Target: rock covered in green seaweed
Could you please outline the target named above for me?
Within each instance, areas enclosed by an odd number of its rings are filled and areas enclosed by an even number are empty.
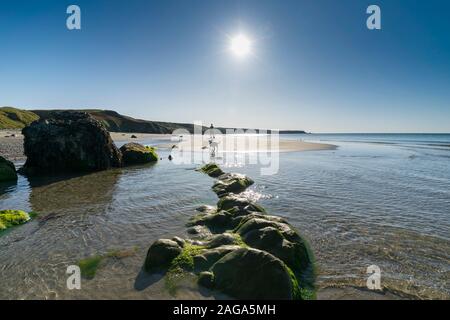
[[[132,165],[143,164],[157,161],[159,157],[158,156],[154,148],[144,146],[138,143],[128,143],[119,148],[122,154],[122,158],[124,165]]]
[[[147,254],[144,267],[146,271],[151,272],[163,271],[169,267],[172,262],[182,251],[182,246],[178,242],[174,240],[165,239],[161,239],[154,242],[150,247]]]
[[[220,199],[217,204],[217,209],[228,211],[234,213],[238,215],[241,214],[245,215],[254,212],[260,212],[264,213],[266,211],[261,206],[246,198],[238,195],[231,194],[221,198]]]
[[[218,179],[214,185],[213,185],[212,189],[220,198],[227,195],[231,193],[236,194],[240,193],[246,190],[250,186],[255,182],[245,175],[233,173],[225,173],[227,174],[219,175]]]
[[[305,269],[312,264],[313,260],[312,254],[308,244],[287,222],[269,220],[263,216],[259,217],[244,218],[240,225],[236,231],[247,245],[262,250],[267,251],[283,261],[293,270],[296,275],[300,275],[305,272]]]
[[[209,163],[198,169],[196,170],[202,172],[210,176],[211,177],[219,177],[219,176],[224,174],[224,173],[217,164],[213,163]]]
[[[240,248],[225,255],[212,266],[210,270],[211,274],[209,281],[209,285],[211,289],[216,289],[238,299],[295,299],[297,293],[300,289],[295,287],[288,270],[283,262],[269,253],[257,249],[249,248]],[[204,278],[202,281],[206,282]]]
[[[1,156],[0,157],[0,182],[11,181],[16,181],[18,177],[17,176],[16,170],[14,164],[10,161],[7,160]]]
[[[18,210],[1,210],[0,213],[0,230],[3,230],[8,228],[11,227],[23,224],[27,222],[31,219],[34,214],[30,214],[24,211]]]
[[[197,208],[200,213],[193,217],[188,224],[188,232],[194,238],[176,241],[170,240],[159,240],[150,247],[145,266],[147,271],[155,270],[154,266],[159,266],[161,270],[167,272],[166,277],[170,290],[174,290],[177,281],[186,274],[197,275],[197,283],[201,286],[227,294],[234,298],[247,299],[309,299],[313,297],[314,279],[313,257],[308,244],[289,223],[280,217],[268,215],[262,207],[241,195],[236,195],[254,182],[243,175],[223,173],[217,165],[210,164],[198,170],[208,173],[218,179],[213,188],[220,198],[217,207],[205,206]],[[158,258],[151,258],[151,250]],[[163,250],[163,254],[155,252]]]

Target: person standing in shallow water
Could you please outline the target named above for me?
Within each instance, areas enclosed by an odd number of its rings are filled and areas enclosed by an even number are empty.
[[[215,138],[214,133],[214,127],[212,123],[211,122],[210,129],[211,131],[210,132],[211,138],[215,139],[213,138]]]
[[[217,147],[217,142],[215,142],[214,127],[214,126],[211,122],[210,129],[210,137],[208,141],[210,150],[210,155],[211,157],[215,157],[215,155]]]

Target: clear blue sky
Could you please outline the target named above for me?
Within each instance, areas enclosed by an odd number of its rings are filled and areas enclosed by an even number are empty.
[[[316,132],[450,132],[450,1],[350,0],[331,1],[273,0],[234,1],[230,0],[90,1],[0,0],[0,104],[28,108],[95,108],[110,109],[139,118],[178,122],[200,120],[217,125],[263,128],[300,129]],[[253,41],[253,55],[240,60],[229,52],[229,35],[244,33]],[[371,4],[380,5],[382,12],[382,31],[369,31],[366,27],[366,7]],[[66,7],[71,4],[80,5],[82,12],[82,31],[66,30]]]

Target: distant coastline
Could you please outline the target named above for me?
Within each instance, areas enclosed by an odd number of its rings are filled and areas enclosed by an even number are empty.
[[[137,119],[124,115],[112,110],[88,109],[78,109],[75,111],[83,111],[89,113],[96,119],[104,124],[108,131],[113,132],[141,133],[158,134],[170,134],[177,129],[184,129],[191,133],[194,132],[194,124],[166,122]],[[40,118],[48,118],[52,112],[59,111],[74,111],[76,110],[60,110],[56,109],[52,110],[26,110],[10,107],[0,107],[0,129],[19,129],[28,125],[32,122]],[[305,130],[281,130],[277,133],[284,134],[306,134]],[[216,129],[224,133],[227,129],[244,130],[248,130],[252,128],[233,128],[217,127]],[[209,127],[203,126],[202,132],[206,131]],[[272,131],[268,129],[269,134]]]

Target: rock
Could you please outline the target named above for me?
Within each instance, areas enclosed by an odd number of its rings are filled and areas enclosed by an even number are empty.
[[[244,218],[240,225],[236,231],[241,237],[246,244],[252,247],[269,252],[281,260],[297,274],[303,273],[312,263],[313,258],[307,243],[290,225],[284,222],[270,220],[263,218],[256,217],[249,219]]]
[[[211,268],[213,275],[208,277],[211,282],[210,286],[231,296],[238,299],[250,299],[254,300],[271,299],[291,299],[295,298],[299,287],[295,287],[290,274],[283,262],[269,253],[260,250],[249,248],[241,248],[227,254],[217,261]],[[206,282],[207,279],[201,280]]]
[[[214,248],[226,245],[236,245],[240,244],[238,240],[236,235],[231,233],[225,232],[225,233],[213,236],[208,242],[206,245],[207,248]]]
[[[206,205],[202,205],[202,206],[196,208],[195,210],[199,212],[206,213],[215,213],[217,211],[217,207],[213,206]]]
[[[130,165],[143,164],[151,162],[154,162],[158,160],[158,156],[153,148],[144,146],[140,144],[136,143],[128,143],[119,148],[122,154],[123,160],[124,165]]]
[[[266,212],[263,208],[257,204],[243,197],[236,195],[232,194],[221,198],[218,202],[217,205],[218,210],[223,210],[232,212],[236,215],[243,215],[248,214],[252,212]]]
[[[150,247],[147,253],[145,262],[144,267],[147,272],[151,272],[162,271],[168,268],[170,264],[182,251],[182,247],[175,241],[167,239],[161,239],[154,242]]]
[[[38,120],[22,130],[24,137],[24,152],[27,157],[27,160],[23,168],[23,172],[29,175],[47,173],[83,172],[107,169],[113,167],[120,167],[122,163],[121,158],[121,154],[114,144],[108,132],[103,125],[88,114],[84,112],[75,112],[66,111],[62,112],[53,112],[50,118]]]
[[[131,135],[132,140],[133,139],[137,139],[137,136],[135,135]]]
[[[241,224],[244,216],[251,215],[258,213],[262,208],[246,199],[238,197],[234,196],[228,196],[220,201],[219,202],[218,206],[229,209],[227,210],[218,210],[217,208],[208,206],[197,208],[197,211],[203,212],[195,216],[188,222],[187,226],[191,228],[187,231],[192,234],[201,233],[192,228],[193,227],[204,226],[208,228],[211,233],[221,233],[228,230],[232,230],[240,224]],[[253,217],[258,217],[263,215],[256,215]]]
[[[1,210],[0,213],[0,230],[3,230],[13,226],[20,225],[27,222],[31,219],[30,215],[26,212],[19,210]]]
[[[192,235],[196,237],[200,237],[202,238],[210,236],[212,234],[211,232],[206,226],[202,225],[192,225],[194,226],[190,226],[187,230],[187,233]],[[189,224],[188,225],[189,227]]]
[[[227,173],[222,175],[218,177],[219,180],[214,184],[212,188],[215,193],[220,197],[218,198],[225,196],[230,193],[238,194],[246,190],[250,186],[255,182],[253,180],[244,175],[234,173],[232,174]]]
[[[11,162],[0,156],[0,182],[11,181],[15,181],[18,179],[14,164]]]
[[[232,214],[226,211],[220,211],[216,213],[200,214],[194,217],[187,225],[188,227],[197,226],[207,226],[212,233],[219,233],[229,229],[233,218]]]
[[[214,274],[211,272],[204,271],[206,272],[200,272],[198,279],[198,284],[206,288],[211,288],[213,287],[214,279]]]
[[[180,247],[184,247],[185,241],[185,240],[177,236],[173,237],[172,240],[176,242]]]
[[[212,163],[208,164],[207,164],[199,169],[197,169],[197,170],[206,174],[210,176],[211,177],[219,177],[219,176],[224,174],[224,173],[216,164]]]
[[[242,247],[235,245],[226,245],[218,247],[209,249],[202,250],[202,253],[197,255],[193,257],[194,263],[194,269],[198,271],[207,270],[215,263],[224,256],[229,253],[240,249]]]

